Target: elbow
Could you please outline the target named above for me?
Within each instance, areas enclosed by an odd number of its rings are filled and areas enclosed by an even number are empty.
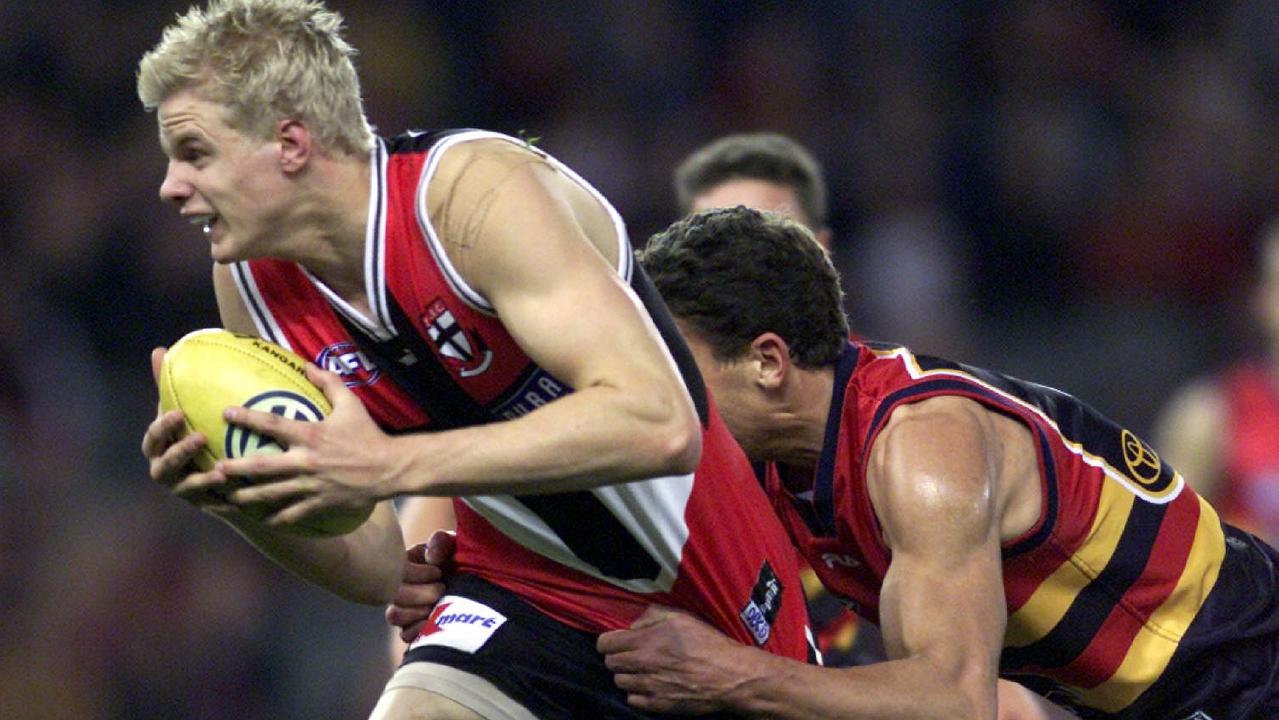
[[[694,413],[685,418],[681,418],[668,424],[668,427],[662,435],[658,456],[662,458],[663,466],[660,474],[669,475],[685,474],[694,472],[699,464],[702,450],[702,437],[700,425]]]

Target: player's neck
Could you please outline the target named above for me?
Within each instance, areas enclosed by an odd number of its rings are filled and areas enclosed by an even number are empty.
[[[324,282],[332,290],[360,310],[367,310],[364,261],[370,198],[369,178],[371,170],[367,158],[326,159],[315,167],[316,174],[311,183],[311,189],[299,210],[300,224],[306,234],[304,257],[299,261]]]
[[[804,369],[794,367],[787,378],[782,398],[774,411],[772,423],[777,444],[771,453],[772,459],[799,468],[814,468],[820,461],[831,404],[834,381],[834,368]]]

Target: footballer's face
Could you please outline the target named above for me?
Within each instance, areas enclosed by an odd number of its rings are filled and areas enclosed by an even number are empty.
[[[768,412],[758,386],[753,377],[755,365],[749,356],[738,360],[726,361],[715,358],[711,345],[684,321],[676,321],[690,349],[724,423],[752,461],[767,460]]]
[[[228,126],[224,106],[202,98],[193,90],[182,90],[165,99],[159,106],[157,114],[162,147],[168,158],[167,172],[160,189],[161,198],[176,205],[182,216],[202,231],[210,244],[212,258],[220,263],[263,256],[268,253],[271,228],[287,227],[285,220],[288,186],[279,162],[279,143],[259,140]]]

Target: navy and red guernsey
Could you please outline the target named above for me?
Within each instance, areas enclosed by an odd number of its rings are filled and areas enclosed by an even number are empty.
[[[1008,620],[1001,658],[1001,675],[1019,681],[1086,717],[1182,718],[1231,693],[1267,694],[1274,681],[1273,662],[1261,676],[1226,662],[1213,665],[1215,655],[1257,638],[1274,637],[1279,618],[1273,550],[1246,533],[1222,524],[1217,515],[1144,441],[1073,397],[1050,388],[941,359],[916,355],[901,346],[851,342],[836,365],[834,398],[811,494],[787,492],[778,467],[769,466],[767,483],[777,511],[824,584],[869,619],[878,623],[878,596],[891,559],[867,492],[865,477],[869,449],[895,408],[936,396],[963,396],[1026,424],[1037,444],[1043,501],[1039,524],[1003,547],[1003,572]]]
[[[594,634],[627,626],[652,602],[690,610],[734,638],[801,661],[810,658],[805,609],[794,550],[743,452],[727,432],[666,309],[634,261],[622,220],[607,202],[569,169],[548,156],[546,161],[600,199],[612,212],[618,245],[619,272],[644,302],[678,364],[702,421],[703,449],[696,473],[555,494],[473,496],[455,499],[459,544],[455,560],[460,569],[508,589],[560,622]],[[442,155],[457,144],[489,137],[523,145],[522,141],[485,131],[455,130],[380,139],[374,151],[365,269],[371,317],[362,315],[305,269],[292,263],[268,259],[237,263],[232,271],[260,334],[341,375],[382,427],[391,432],[435,431],[507,420],[531,412],[573,390],[532,362],[508,332],[488,301],[461,278],[447,257],[425,205],[425,189]]]

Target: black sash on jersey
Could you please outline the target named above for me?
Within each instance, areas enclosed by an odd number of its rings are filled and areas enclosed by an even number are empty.
[[[481,425],[499,420],[461,388],[416,328],[388,289],[387,304],[395,334],[385,341],[372,338],[339,312],[335,314],[370,361],[425,410],[431,420],[426,430],[435,431]],[[656,580],[661,571],[658,563],[594,494],[588,490],[517,496],[518,500],[552,529],[576,556],[610,577],[625,580]]]

